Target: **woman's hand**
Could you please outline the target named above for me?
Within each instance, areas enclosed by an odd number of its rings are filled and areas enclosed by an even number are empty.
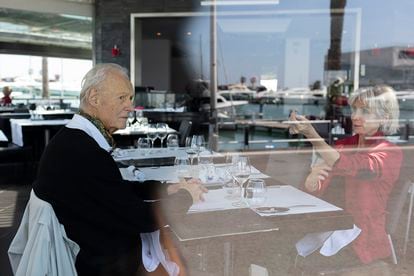
[[[311,172],[306,179],[305,184],[306,189],[311,192],[315,192],[321,188],[320,183],[326,179],[329,175],[329,174],[332,170],[332,168],[325,163],[323,163],[313,166]]]
[[[201,201],[204,201],[204,197],[203,194],[208,192],[208,190],[202,185],[200,180],[198,179],[192,179],[187,181],[183,179],[179,183],[170,185],[167,189],[168,194],[176,193],[178,190],[183,189],[187,190],[191,195],[194,203]]]
[[[299,115],[297,115],[296,111],[292,111],[289,117],[290,124],[290,128],[289,129],[290,134],[296,134],[300,133],[304,135],[308,138],[314,138],[312,137],[316,135],[318,136],[310,121],[303,116]]]

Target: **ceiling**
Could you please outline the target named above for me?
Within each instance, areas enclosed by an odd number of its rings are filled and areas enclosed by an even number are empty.
[[[72,54],[75,58],[91,58],[92,44],[92,17],[69,15],[28,11],[0,8],[0,45],[2,46],[1,53],[21,54],[55,56],[67,56]],[[72,51],[75,49],[79,51]]]

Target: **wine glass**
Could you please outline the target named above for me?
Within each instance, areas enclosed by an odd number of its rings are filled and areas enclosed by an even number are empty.
[[[154,142],[157,138],[158,137],[157,132],[156,125],[154,124],[149,124],[148,127],[147,137],[151,140],[151,148],[154,148]]]
[[[197,159],[199,163],[200,160],[200,153],[202,150],[205,143],[205,140],[203,135],[193,135],[191,142],[191,148],[195,150],[197,154]]]
[[[231,170],[232,176],[239,186],[240,188],[240,197],[238,201],[233,203],[233,206],[238,207],[246,207],[247,205],[244,201],[245,188],[244,185],[247,181],[248,180],[251,173],[251,168],[250,163],[248,157],[244,157],[240,156],[236,164],[232,166]]]
[[[157,123],[156,126],[158,139],[159,137],[161,141],[161,149],[163,146],[163,142],[164,140],[167,136],[168,129],[168,125],[164,123]]]
[[[188,156],[190,159],[190,164],[193,165],[193,160],[194,158],[197,154],[195,143],[193,143],[193,140],[196,141],[190,137],[187,137],[186,140],[185,144],[186,146],[186,152]]]
[[[198,151],[199,154],[202,151],[205,144],[205,139],[203,135],[196,135],[195,138],[196,139],[195,142],[196,147]]]
[[[267,192],[265,181],[262,179],[250,179],[247,184],[246,186],[244,198],[250,208],[256,208],[262,206],[266,200],[266,190]]]
[[[128,126],[132,127],[133,123],[134,124],[136,120],[135,113],[135,111],[130,111],[132,112],[128,112],[128,119],[127,117]]]

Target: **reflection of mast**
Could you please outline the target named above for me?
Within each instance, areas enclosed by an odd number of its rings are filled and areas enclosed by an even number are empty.
[[[202,34],[200,34],[199,38],[200,38],[199,42],[200,50],[200,79],[203,80],[204,80],[203,67],[203,59],[202,42]]]
[[[213,0],[211,8],[210,25],[210,113],[209,136],[209,141],[213,150],[217,150],[218,140],[217,109],[216,111],[217,101],[216,97],[217,89],[217,47],[216,43],[217,37],[217,30],[216,26],[217,22],[217,15],[216,4],[215,0]]]
[[[345,8],[347,0],[331,0],[330,7],[330,14],[331,18],[330,29],[330,46],[328,51],[327,66],[327,70],[341,70],[341,46],[343,30],[344,16]]]
[[[220,58],[223,70],[223,71],[225,82],[223,83],[227,84],[229,83],[228,81],[228,77],[227,72],[225,66],[224,58],[223,53],[223,52],[221,43],[222,42],[217,39],[218,45],[219,46]]]

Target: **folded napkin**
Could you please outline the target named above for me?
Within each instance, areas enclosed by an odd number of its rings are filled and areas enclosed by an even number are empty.
[[[357,238],[361,231],[361,229],[354,225],[353,229],[339,230],[324,232],[307,234],[307,235],[296,243],[296,248],[299,255],[305,257],[311,254],[315,251],[320,248],[320,254],[327,256],[332,256],[339,252],[343,248]]]
[[[361,229],[354,224],[354,225],[353,229],[342,230],[338,230],[334,231],[324,243],[320,251],[321,254],[325,256],[331,256],[335,254],[341,249],[350,243],[358,237],[361,232]]]
[[[296,246],[297,251],[300,256],[305,257],[311,254],[315,251],[320,248],[333,232],[334,231],[330,231],[328,232],[323,232],[306,234],[302,239],[297,242],[295,246]]]
[[[145,181],[145,174],[141,171],[139,169],[135,168],[136,167],[132,165],[128,167],[127,166],[127,170],[134,178],[135,179],[142,182]]]
[[[140,234],[142,242],[142,258],[143,264],[145,268],[148,272],[153,272],[158,266],[161,263],[164,268],[170,276],[177,276],[179,273],[179,266],[174,262],[168,259],[168,256],[165,255],[163,249],[161,248],[160,237],[160,231],[159,230],[149,233],[142,233]]]

